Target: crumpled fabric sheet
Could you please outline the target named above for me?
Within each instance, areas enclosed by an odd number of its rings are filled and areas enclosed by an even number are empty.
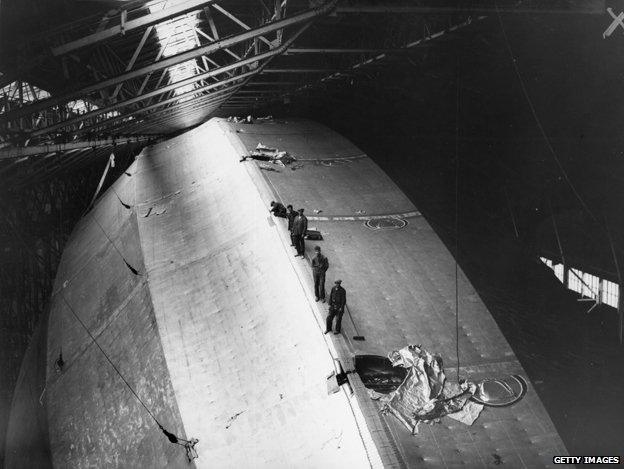
[[[289,164],[297,160],[286,151],[281,151],[278,149],[268,147],[259,142],[256,149],[250,152],[250,157],[255,159],[259,159],[283,165]]]
[[[451,418],[467,425],[472,425],[476,420],[479,416],[483,408],[483,405],[469,400],[460,411],[446,415]]]
[[[253,124],[254,120],[258,120],[260,119],[255,119],[250,115],[249,115],[245,117],[229,116],[226,121],[238,124]]]
[[[441,417],[446,415],[468,425],[472,425],[479,415],[483,406],[469,400],[476,390],[476,385],[471,382],[458,383],[447,380],[444,373],[442,358],[438,355],[433,355],[419,346],[409,345],[399,350],[391,352],[388,356],[393,366],[401,366],[407,369],[408,373],[405,379],[398,389],[383,397],[376,395],[371,397],[383,403],[381,412],[392,414],[408,428],[413,434],[418,432],[418,427],[421,422],[430,423],[438,421]]]

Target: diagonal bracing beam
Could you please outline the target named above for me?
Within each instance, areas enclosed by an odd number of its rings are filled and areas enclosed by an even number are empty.
[[[139,132],[142,134],[146,133],[150,130],[156,128],[161,129],[165,126],[181,128],[181,125],[174,125],[182,120],[188,120],[189,116],[194,115],[200,115],[205,116],[216,109],[228,99],[230,94],[215,99],[195,102],[176,110],[172,113],[162,113],[156,118],[150,118],[150,120],[138,123],[129,129],[130,133]]]
[[[216,84],[209,85],[203,89],[192,90],[188,92],[171,98],[167,100],[150,105],[122,115],[113,117],[97,123],[90,127],[85,127],[78,130],[73,134],[79,135],[125,119],[133,115],[154,110],[172,103],[178,101],[183,98],[197,95],[209,87],[211,89],[221,85],[221,83],[214,83]],[[209,94],[203,94],[192,99],[209,98],[213,98],[229,92],[233,92],[243,84],[240,84],[231,86],[214,92]],[[171,108],[167,108],[157,112],[171,112]],[[150,114],[145,117],[151,118],[155,114]],[[122,125],[126,125],[125,121]]]
[[[125,69],[125,71],[130,71],[133,67],[142,49],[151,33],[153,29],[153,26],[149,26],[145,31],[128,64]],[[116,97],[123,85],[121,82],[115,89],[111,97],[112,99],[116,99]]]
[[[114,111],[174,90],[180,87],[186,86],[211,77],[217,76],[247,65],[264,60],[280,53],[280,49],[278,49],[242,60],[225,66],[210,70],[207,72],[182,80],[143,94],[139,96],[101,108],[35,131],[31,133],[32,137],[39,136],[69,125],[75,124],[98,115]],[[230,78],[213,84],[217,86],[221,83],[233,81]],[[258,70],[254,70],[250,75],[256,74]],[[215,87],[211,85],[207,89],[211,89]],[[240,78],[235,76],[234,80]],[[246,78],[249,75],[244,74]]]
[[[330,80],[350,75],[355,71],[374,63],[387,59],[389,55],[394,55],[394,53],[383,53],[351,65],[346,71],[339,71],[321,78],[318,82],[305,85],[300,87],[293,91],[290,95],[312,88]],[[469,26],[474,22],[484,20],[487,16],[479,16],[475,18],[469,17],[464,21],[448,28],[426,36],[406,44],[402,47],[394,51],[398,52],[404,52],[414,48],[421,47],[434,40],[444,35]]]
[[[110,38],[135,29],[157,24],[176,17],[188,12],[199,9],[218,0],[188,0],[184,2],[175,4],[168,8],[162,10],[147,14],[139,18],[124,22],[123,29],[121,24],[102,30],[81,38],[56,47],[52,48],[52,55],[59,56],[84,47],[92,45]]]
[[[220,12],[227,17],[247,31],[251,30],[252,28],[229,12],[222,7],[218,5],[214,5],[213,8]],[[273,47],[273,44],[263,36],[259,36],[260,41],[261,40],[271,48]]]
[[[135,128],[138,128],[143,134],[146,128],[150,129],[158,126],[162,128],[161,126],[168,122],[172,122],[181,117],[188,118],[190,112],[196,115],[204,116],[212,112],[226,103],[230,95],[228,93],[223,99],[219,99],[216,103],[211,101],[208,105],[200,103],[199,109],[197,103],[187,102],[182,106],[174,109],[174,115],[170,114],[161,117],[154,122],[150,119],[145,122],[140,122],[135,124]],[[287,49],[311,24],[311,22],[307,22],[277,49]],[[265,62],[256,69],[256,72],[260,72],[263,68],[267,66],[274,56],[268,58]],[[239,86],[242,87],[254,77],[250,76]],[[276,51],[275,48],[271,53]],[[191,105],[190,109],[187,107]]]
[[[227,90],[228,92],[220,96],[209,95],[196,98],[173,108],[167,108],[159,110],[134,122],[128,123],[119,123],[110,128],[104,129],[108,132],[113,132],[117,130],[123,130],[124,135],[138,133],[143,134],[147,134],[149,130],[158,127],[159,131],[158,133],[162,135],[162,128],[167,125],[171,126],[182,119],[187,119],[190,114],[199,112],[208,113],[212,112],[231,96],[236,90]]]
[[[59,144],[37,146],[0,149],[0,160],[7,159],[58,152],[75,149],[94,147],[110,146],[131,143],[146,142],[155,137],[139,136],[134,136],[129,138],[121,138],[87,141],[82,141]]]
[[[240,69],[245,66],[253,64],[258,64],[266,60],[266,62],[245,73],[225,79],[202,88],[189,92],[192,94],[204,90],[209,90],[224,84],[230,83],[239,79],[243,78],[247,80],[251,78],[262,71],[270,59],[284,52],[309,25],[310,25],[309,21],[307,24],[280,46],[270,51],[238,61],[180,81],[127,100],[83,114],[67,120],[39,129],[31,133],[30,136],[34,137],[48,133],[80,122],[94,117],[101,114],[110,112],[151,98],[173,90],[177,88],[189,85],[210,77],[215,77],[233,70]],[[124,118],[127,114],[111,118],[117,121]]]
[[[88,94],[94,91],[123,82],[127,80],[170,67],[193,59],[201,55],[210,54],[236,44],[279,29],[309,21],[330,11],[335,6],[336,0],[332,0],[319,7],[303,11],[290,17],[275,21],[230,37],[216,41],[211,44],[195,48],[170,57],[157,63],[142,67],[119,75],[62,95],[42,100],[27,106],[5,113],[0,120],[3,123],[25,115],[34,113]]]
[[[604,14],[604,1],[578,1],[567,2],[565,8],[555,7],[553,2],[532,2],[505,2],[506,4],[497,5],[495,1],[467,2],[463,5],[459,1],[457,6],[447,6],[443,5],[435,6],[400,4],[390,1],[361,1],[340,5],[336,9],[336,14],[416,14],[423,15],[484,14],[504,13],[513,14],[552,14],[556,15],[567,14],[590,14],[595,15]],[[523,3],[534,3],[536,6],[524,6]]]

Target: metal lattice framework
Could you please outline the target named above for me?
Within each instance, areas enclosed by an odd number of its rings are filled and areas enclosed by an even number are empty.
[[[381,3],[362,0],[263,0],[244,2],[240,0],[140,0],[120,3],[120,8],[84,17],[20,39],[19,53],[12,70],[0,76],[0,159],[12,161],[91,146],[146,142],[202,122],[215,113],[248,113],[276,100],[288,100],[290,96],[339,80],[344,80],[384,65],[390,59],[406,59],[436,41],[479,22],[494,12],[562,12],[551,7],[546,10],[530,1],[517,5],[509,2],[476,1],[462,7],[420,2],[393,1]]]
[[[47,40],[52,43],[48,57],[38,57],[31,62],[57,61],[62,72],[69,78],[76,74],[71,86],[52,94],[30,93],[27,99],[16,99],[10,84],[4,97],[5,105],[0,121],[5,141],[27,143],[65,136],[67,141],[108,134],[158,135],[199,123],[253,76],[261,72],[273,57],[284,52],[315,18],[327,13],[335,6],[335,0],[286,15],[286,2],[275,2],[273,11],[264,14],[257,25],[250,26],[215,1],[188,0],[168,6],[171,2],[153,2],[136,6],[132,4],[93,23],[92,19],[53,32]],[[73,36],[81,31],[84,35],[76,39],[66,40],[69,28]],[[85,67],[92,73],[78,75]]]

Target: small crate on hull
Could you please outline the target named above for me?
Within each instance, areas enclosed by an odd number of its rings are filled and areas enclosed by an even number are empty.
[[[323,237],[320,231],[315,229],[307,229],[305,239],[310,240],[323,240]]]

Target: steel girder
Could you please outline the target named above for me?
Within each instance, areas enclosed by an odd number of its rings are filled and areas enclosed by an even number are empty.
[[[191,11],[200,9],[219,0],[188,0],[158,11],[152,12],[133,20],[122,22],[122,18],[125,11],[127,17],[128,8],[123,8],[119,9],[120,24],[94,33],[81,38],[52,48],[52,54],[55,56],[60,56],[84,47],[89,46],[132,30],[157,24],[176,17]]]
[[[359,54],[382,53],[393,53],[402,51],[404,49],[398,48],[394,49],[372,48],[304,48],[292,47],[294,48],[289,48],[285,55],[298,54]]]
[[[168,113],[162,118],[167,121],[173,121],[182,118],[186,113],[193,112],[198,112],[198,109],[203,109],[203,113],[215,111],[230,95],[228,94],[224,99],[220,99],[215,102],[210,101],[206,101],[202,98],[210,98],[210,95],[197,97],[185,103],[181,106],[177,106],[172,115],[171,109],[166,109],[158,111],[159,114]],[[277,49],[285,50],[310,26],[309,22],[305,24]],[[248,83],[250,79],[268,65],[271,59],[279,54],[272,54],[264,63],[254,70],[254,73],[247,77],[242,84],[236,86],[236,90]],[[151,119],[145,122],[145,126],[140,127],[141,123],[137,123],[134,127],[139,126],[141,132],[151,128],[155,125],[160,125],[164,120],[156,120],[154,124]],[[197,103],[198,99],[201,102]],[[153,117],[153,115],[148,117]]]
[[[536,7],[524,6],[515,2],[503,2],[499,5],[494,1],[466,2],[466,6],[437,6],[413,5],[388,1],[384,2],[358,0],[349,4],[345,2],[336,7],[336,14],[374,14],[378,13],[385,14],[417,14],[421,15],[454,14],[460,14],[481,15],[501,13],[512,14],[553,14],[557,15],[566,14],[604,14],[604,7],[601,2],[583,1],[566,2],[563,9],[561,1],[558,5],[550,2],[544,2],[544,7]]]
[[[92,111],[84,114],[35,131],[30,134],[32,137],[46,134],[65,127],[82,122],[95,117],[151,98],[165,93],[183,85],[175,83],[165,87],[152,91],[131,99],[120,102],[110,106]],[[174,102],[183,98],[189,95],[207,91],[243,78],[254,75],[256,71],[244,73],[209,85],[201,87],[154,104],[143,107],[130,112],[126,113],[94,123],[93,126],[112,121],[117,121],[131,115],[152,109],[158,106]],[[182,82],[184,84],[193,83],[209,76],[216,76],[234,67],[231,66],[219,68],[201,75],[198,75]]]
[[[336,0],[331,0],[318,7],[301,12],[290,17],[272,21],[266,24],[226,38],[220,39],[211,44],[202,46],[180,53],[147,66],[140,67],[136,69],[58,96],[54,96],[6,113],[0,120],[3,124],[25,115],[32,114],[62,103],[85,96],[92,92],[135,78],[188,61],[200,56],[213,53],[242,42],[298,24],[307,22],[330,11],[335,6]]]
[[[391,55],[395,55],[394,52],[388,53],[385,52],[355,63],[345,70],[337,71],[333,74],[327,75],[319,80],[315,83],[307,84],[300,87],[289,93],[283,95],[293,95],[320,85],[327,81],[343,77],[351,76],[362,68],[372,64],[377,63],[386,59]],[[432,34],[428,34],[417,40],[408,43],[394,50],[399,53],[404,53],[414,48],[423,46],[436,39],[447,34],[469,26],[475,22],[487,18],[487,16],[479,16],[474,18],[470,17],[462,22],[451,26]]]
[[[187,0],[159,11],[151,12],[148,6],[144,0],[139,0],[132,2],[128,2],[118,9],[104,16],[100,21],[95,32],[90,33],[96,26],[91,27],[89,33],[79,39],[55,45],[55,37],[64,37],[72,34],[75,27],[80,28],[80,21],[76,27],[72,24],[64,28],[62,27],[51,33],[52,38],[47,38],[44,44],[36,43],[35,48],[49,50],[49,53],[38,54],[34,57],[29,58],[28,62],[20,66],[18,70],[14,70],[8,75],[0,77],[0,89],[18,79],[30,70],[41,64],[51,57],[59,57],[72,53],[70,57],[75,58],[75,52],[88,46],[93,46],[112,38],[118,37],[136,29],[147,27],[146,31],[158,24],[195,10],[200,10],[222,0]],[[116,26],[105,28],[110,22],[119,22]],[[129,21],[122,20],[132,14],[133,19]],[[48,42],[53,42],[51,49]]]
[[[47,154],[64,151],[94,147],[112,146],[133,143],[146,142],[153,139],[155,136],[135,136],[131,137],[126,137],[112,138],[100,140],[72,142],[57,144],[37,146],[0,149],[0,160],[5,159],[25,157],[34,155]]]
[[[285,56],[311,54],[340,54],[346,58],[349,54],[360,54],[365,57],[347,66],[325,71],[325,75],[316,80],[309,80],[294,90],[283,90],[273,101],[281,100],[285,96],[292,95],[316,87],[335,79],[351,77],[370,66],[381,65],[386,59],[406,56],[415,48],[426,46],[436,39],[487,18],[480,12],[494,13],[498,10],[496,3],[489,0],[482,0],[472,3],[464,8],[460,7],[454,8],[439,6],[410,5],[410,2],[402,2],[390,1],[380,2],[369,0],[345,0],[337,4],[334,14],[363,13],[386,13],[418,15],[446,15],[445,19],[438,22],[444,28],[437,31],[425,22],[422,37],[417,40],[407,40],[404,44],[388,47],[388,43],[377,49],[370,47],[370,42],[365,42],[368,47],[360,48],[352,42],[346,47],[342,47],[338,44],[324,47],[314,47],[314,42],[310,42],[304,46],[299,44],[286,52]],[[300,65],[291,68],[283,67],[288,62],[280,61],[281,68],[264,69],[263,74],[278,73],[286,74],[301,73],[323,73],[323,68],[306,68],[305,62],[298,61]],[[237,98],[249,88],[244,88],[233,100],[229,100],[224,109],[240,109],[257,107],[258,101],[252,97]],[[532,10],[504,0],[500,0],[498,7],[501,12],[514,13],[546,12],[548,5]],[[571,6],[568,12],[583,13],[599,13],[600,9],[577,2],[577,6]],[[453,24],[449,22],[458,21],[458,17],[466,20]],[[448,20],[448,26],[444,25]]]
[[[157,108],[170,103],[174,103],[189,96],[240,80],[248,80],[254,75],[262,71],[272,58],[284,52],[307,27],[310,23],[308,22],[278,47],[263,53],[257,54],[208,71],[154,90],[144,93],[139,96],[88,112],[64,121],[34,131],[30,135],[34,137],[52,132],[65,127],[78,124],[90,119],[95,121],[91,126],[72,130],[76,135],[102,128],[102,125],[117,122],[135,114]],[[173,90],[180,87],[195,83],[210,77],[215,77],[245,67],[250,67],[256,65],[250,71],[223,79],[215,83],[201,87],[154,104],[145,106],[127,113],[123,113],[118,116],[109,117],[98,122],[97,116],[127,107]]]
[[[168,100],[148,106],[132,112],[119,116],[108,119],[91,127],[84,127],[74,132],[75,135],[79,135],[101,129],[105,131],[106,127],[102,127],[118,122],[132,115],[153,110],[179,100],[181,95],[180,95]],[[213,93],[201,95],[195,98],[196,100],[205,99],[213,99],[227,93],[231,93],[237,90],[242,84],[238,84]],[[149,114],[143,117],[149,118],[161,112],[167,112],[171,113],[171,108],[168,108]],[[196,89],[185,94],[189,96],[197,93]],[[122,125],[126,126],[130,125],[134,125],[134,122],[123,122]],[[184,103],[179,106],[182,106],[187,103]],[[218,83],[214,85],[221,85]],[[190,100],[186,102],[193,102]]]
[[[336,69],[322,68],[281,68],[279,69],[266,69],[261,73],[264,74],[289,73],[326,73],[336,71]]]
[[[226,101],[231,94],[226,95],[216,98],[192,101],[187,102],[182,105],[175,108],[170,108],[160,111],[148,120],[138,122],[131,126],[124,126],[124,132],[131,132],[129,133],[139,132],[143,134],[156,127],[160,127],[164,125],[171,125],[184,119],[188,119],[188,116],[201,112],[204,115],[217,109],[222,103]]]

